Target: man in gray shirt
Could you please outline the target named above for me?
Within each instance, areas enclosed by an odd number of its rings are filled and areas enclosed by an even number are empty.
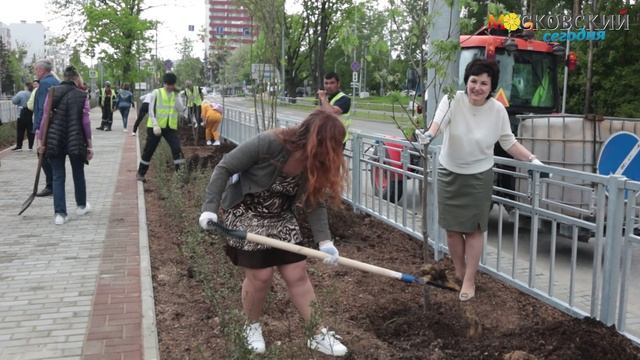
[[[33,85],[30,81],[25,84],[25,89],[18,92],[12,99],[12,103],[17,106],[18,110],[16,147],[11,150],[14,151],[22,151],[22,147],[25,133],[26,132],[29,144],[29,150],[32,150],[34,142],[34,135],[32,127],[32,118],[33,114],[32,111],[27,108],[27,103],[33,90]]]

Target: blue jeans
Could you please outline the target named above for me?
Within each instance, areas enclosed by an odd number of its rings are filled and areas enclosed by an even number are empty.
[[[127,107],[119,107],[119,110],[122,116],[123,120],[123,128],[125,129],[127,128],[129,111],[130,111],[130,106],[125,106]]]
[[[66,155],[53,158],[48,158],[52,168],[53,186],[54,213],[67,215],[66,202],[65,186],[66,174],[65,163]],[[84,163],[79,157],[71,156],[69,157],[71,165],[73,177],[75,193],[75,198],[77,206],[82,207],[86,206],[86,186],[84,170]]]

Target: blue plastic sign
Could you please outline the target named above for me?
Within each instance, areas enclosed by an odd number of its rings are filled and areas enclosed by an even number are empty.
[[[360,70],[361,66],[361,64],[359,62],[355,61],[351,63],[351,68],[353,72],[356,72]]]
[[[624,131],[625,132],[619,132],[611,136],[604,144],[601,151],[597,166],[598,173],[602,175],[621,175],[635,181],[640,181],[640,137],[633,133]]]

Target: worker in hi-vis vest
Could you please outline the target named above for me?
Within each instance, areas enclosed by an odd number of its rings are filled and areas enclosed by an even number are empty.
[[[196,85],[192,85],[192,81],[188,80],[185,83],[185,87],[184,91],[186,96],[186,105],[188,109],[189,113],[189,120],[195,119],[198,125],[202,125],[201,116],[201,107],[203,96],[202,89]],[[193,117],[190,116],[193,115]]]
[[[184,113],[186,109],[177,93],[175,85],[177,80],[176,74],[170,73],[166,73],[163,78],[163,87],[155,90],[150,94],[149,105],[149,111],[147,123],[147,136],[146,143],[141,158],[136,178],[140,181],[145,181],[145,175],[148,169],[152,157],[163,136],[171,149],[176,172],[184,161],[177,129],[179,115]]]
[[[337,115],[341,120],[347,131],[344,141],[345,143],[349,138],[349,129],[351,125],[350,111],[351,101],[349,97],[345,93],[340,90],[340,77],[334,72],[328,72],[324,78],[324,90],[319,90],[318,95],[321,107]]]

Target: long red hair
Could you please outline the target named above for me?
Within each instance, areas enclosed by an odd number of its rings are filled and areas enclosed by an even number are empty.
[[[343,156],[343,141],[346,135],[346,129],[336,115],[323,110],[316,110],[309,115],[300,125],[280,130],[278,134],[280,139],[291,152],[303,150],[306,164],[304,172],[306,176],[306,191],[303,199],[306,205],[313,206],[325,200],[335,206],[340,204],[346,176],[346,163]]]

